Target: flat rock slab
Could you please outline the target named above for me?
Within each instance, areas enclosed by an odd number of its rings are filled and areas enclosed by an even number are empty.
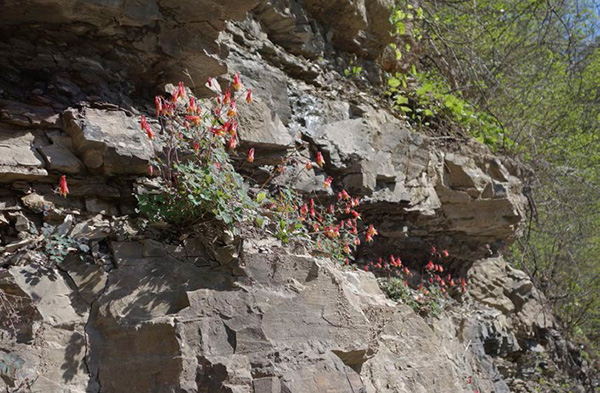
[[[80,172],[85,168],[83,164],[68,148],[57,145],[51,145],[40,148],[40,151],[48,163],[48,169],[57,171],[68,174],[76,174]]]
[[[153,149],[151,143],[146,136],[140,129],[139,119],[129,116],[124,111],[112,111],[89,108],[85,108],[79,111],[75,110],[68,110],[63,115],[67,133],[72,137],[74,149],[88,168],[103,171],[106,175],[125,174],[147,174],[149,161],[153,154]]]
[[[42,140],[40,136],[30,131],[26,131],[18,128],[0,125],[0,182],[6,183],[16,180],[33,180],[47,176],[48,174],[44,167],[44,161],[35,148],[42,146]]]

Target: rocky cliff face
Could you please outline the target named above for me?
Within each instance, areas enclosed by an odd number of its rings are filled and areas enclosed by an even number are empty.
[[[6,1],[1,7],[0,80],[0,252],[0,387],[8,391],[77,392],[454,392],[528,392],[560,381],[566,391],[584,391],[586,361],[557,333],[555,320],[544,310],[544,301],[525,274],[509,266],[500,255],[519,233],[525,210],[518,165],[463,137],[417,134],[408,123],[390,113],[371,90],[381,79],[380,69],[389,39],[388,0],[285,1],[267,0],[122,2]],[[255,166],[241,168],[259,178],[268,176],[263,165],[278,164],[294,145],[326,154],[327,167],[294,177],[294,188],[328,197],[322,181],[329,175],[336,177],[334,187],[362,195],[364,220],[378,224],[380,236],[375,244],[359,248],[359,261],[399,253],[413,269],[432,244],[450,250],[449,270],[468,278],[470,292],[453,300],[438,317],[422,317],[408,307],[385,298],[372,274],[340,267],[300,246],[286,246],[248,232],[240,239],[210,228],[169,241],[159,230],[136,228],[134,188],[143,181],[153,149],[139,130],[137,117],[158,85],[181,80],[203,81],[209,76],[226,74],[228,70],[240,71],[244,83],[254,89],[255,103],[241,113],[240,137],[243,148],[256,148]],[[351,55],[364,59],[365,77],[352,83],[340,75]],[[60,198],[54,190],[60,174],[69,174],[70,198]],[[49,262],[66,238],[74,249],[58,266]]]

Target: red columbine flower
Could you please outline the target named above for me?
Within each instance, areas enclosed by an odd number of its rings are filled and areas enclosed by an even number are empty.
[[[305,216],[308,212],[308,208],[307,204],[305,204],[300,207],[300,214],[301,216]]]
[[[317,152],[317,156],[316,160],[317,164],[319,167],[323,167],[323,166],[325,162],[323,156],[321,152]]]
[[[442,254],[444,257],[448,257],[449,255],[448,251],[447,250],[443,250],[442,253]]]
[[[235,101],[232,100],[228,109],[227,114],[228,117],[235,117],[237,114],[237,110]]]
[[[308,162],[305,164],[305,168],[308,170],[311,170],[313,167],[312,162],[308,161],[310,162]]]
[[[238,71],[234,77],[232,86],[235,91],[239,91],[242,87],[242,84],[240,80],[239,72]]]
[[[342,190],[341,195],[344,199],[350,199],[350,195],[344,190]]]
[[[339,237],[340,235],[340,225],[336,225],[333,229],[333,231],[335,235],[335,237]]]
[[[197,107],[195,99],[195,97],[191,96],[189,98],[189,104],[187,109],[188,113],[192,114],[196,113],[198,108]]]
[[[237,144],[237,137],[234,135],[233,135],[229,138],[228,143],[228,148],[232,150],[236,148]]]
[[[327,189],[328,188],[330,187],[333,180],[333,179],[330,175],[324,182],[323,187]]]
[[[248,153],[247,160],[248,162],[253,163],[255,158],[254,156],[255,150],[254,148],[251,148]]]
[[[344,251],[346,254],[350,254],[351,252],[350,245],[346,243],[344,247]]]
[[[230,103],[231,99],[231,91],[228,89],[227,89],[222,99],[223,106],[224,105],[228,105]]]
[[[146,130],[146,129],[148,126],[147,120],[146,116],[142,115],[140,119],[140,125],[142,130]]]
[[[156,95],[154,100],[155,102],[156,117],[157,117],[162,114],[163,114],[163,108],[162,97]]]
[[[149,165],[148,167],[148,171],[150,176],[154,176],[153,175],[154,170],[152,165]]]
[[[360,217],[360,213],[356,212],[355,210],[351,210],[351,212],[350,212],[353,216],[355,219],[359,219]]]
[[[253,98],[252,89],[248,89],[246,96],[246,101],[249,105],[253,100]]]
[[[434,269],[435,266],[432,261],[429,261],[429,262],[426,267],[426,270],[430,271]]]
[[[197,126],[202,122],[202,118],[201,116],[193,115],[187,115],[186,114],[185,119],[190,121],[193,124],[191,125]]]
[[[69,193],[69,190],[67,184],[66,175],[62,175],[60,180],[59,187],[59,194],[66,198],[66,197]]]
[[[172,101],[175,102],[180,98],[184,97],[185,93],[185,90],[183,82],[179,82],[178,87],[172,91],[171,96],[172,94]]]
[[[431,254],[435,254],[437,252],[436,248],[432,246],[431,249]]]
[[[155,134],[152,130],[147,121],[146,117],[143,115],[142,114],[140,121],[140,125],[142,130],[146,132],[149,139],[151,140],[154,138]]]
[[[373,225],[369,225],[368,229],[367,230],[367,235],[370,235],[372,237],[379,234],[378,233],[376,229],[375,229]]]
[[[196,141],[194,141],[192,145],[193,150],[197,153],[199,151],[200,147],[200,143]]]

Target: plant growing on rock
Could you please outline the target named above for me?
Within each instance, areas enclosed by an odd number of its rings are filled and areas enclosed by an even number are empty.
[[[59,232],[55,226],[45,223],[41,230],[43,237],[43,253],[47,258],[50,263],[54,265],[61,264],[69,253],[74,252],[88,253],[91,250],[87,243],[86,239],[76,239]]]
[[[316,202],[314,197],[304,198],[289,188],[278,190],[276,195],[267,202],[275,218],[276,228],[274,235],[282,241],[287,242],[292,239],[304,239],[310,241],[317,250],[348,265],[352,258],[352,254],[361,243],[360,236],[364,231],[366,242],[371,241],[377,233],[372,224],[366,229],[359,230],[360,213],[355,210],[360,204],[359,198],[353,198],[344,190],[338,193],[336,201],[326,206]],[[324,181],[329,188],[331,182],[330,177]]]
[[[141,116],[140,127],[154,144],[156,154],[149,168],[149,175],[158,174],[157,184],[154,189],[137,195],[140,212],[154,221],[163,221],[180,226],[192,225],[199,222],[215,219],[232,228],[237,224],[253,217],[256,210],[256,204],[248,195],[247,186],[232,165],[229,152],[236,149],[238,142],[237,104],[244,95],[249,103],[252,98],[250,90],[244,90],[237,75],[231,87],[223,92],[217,81],[210,78],[206,85],[217,94],[213,99],[200,100],[188,93],[181,81],[168,98],[158,96],[154,99],[160,138],[156,138],[156,132],[146,117]]]
[[[372,225],[365,229],[359,229],[360,214],[354,209],[360,205],[359,198],[352,198],[345,190],[338,193],[337,200],[324,206],[318,202],[317,195],[303,196],[279,178],[284,172],[287,165],[296,164],[301,165],[300,171],[311,169],[315,165],[323,168],[325,161],[321,152],[316,153],[316,163],[299,159],[297,151],[284,158],[280,166],[272,168],[272,173],[259,190],[254,190],[253,197],[247,184],[233,166],[230,154],[235,151],[238,143],[237,102],[244,101],[249,105],[252,101],[252,91],[244,89],[238,74],[234,78],[231,87],[223,92],[217,81],[210,78],[206,86],[217,94],[213,99],[199,100],[186,90],[182,82],[167,98],[159,96],[155,98],[155,112],[160,130],[156,130],[147,117],[141,116],[140,128],[155,146],[155,156],[149,170],[150,175],[158,175],[153,188],[137,194],[139,211],[154,221],[162,221],[182,227],[214,219],[234,230],[239,223],[253,221],[283,242],[298,240],[307,241],[324,254],[349,264],[352,253],[361,242],[358,235],[364,231],[366,241],[370,241],[377,233]],[[248,150],[246,162],[253,163],[255,159],[255,149]],[[328,177],[323,182],[323,189],[330,189],[334,178]]]
[[[466,292],[467,283],[464,278],[455,280],[451,274],[445,272],[443,265],[444,261],[449,255],[446,250],[439,252],[432,246],[428,263],[422,265],[420,272],[416,272],[405,265],[399,257],[391,256],[387,260],[379,259],[376,263],[370,262],[365,265],[365,270],[374,272],[380,276],[379,281],[382,290],[392,299],[406,304],[415,310],[435,317],[442,311],[451,291]]]

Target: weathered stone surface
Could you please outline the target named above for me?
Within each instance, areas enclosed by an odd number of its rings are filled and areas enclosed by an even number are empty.
[[[554,327],[555,322],[553,317],[545,306],[543,296],[534,288],[533,284],[527,275],[511,266],[502,258],[493,258],[475,262],[471,271],[471,280],[472,286],[470,291],[473,297],[482,303],[499,310],[512,318],[515,332],[521,337],[531,337],[537,329],[548,329]]]
[[[240,140],[243,144],[252,147],[257,147],[266,150],[286,150],[292,148],[294,140],[289,133],[277,114],[271,111],[264,103],[258,99],[253,102],[252,107],[244,105],[240,107],[239,114],[239,121],[245,126],[238,131]]]
[[[66,381],[75,389],[112,392],[144,390],[206,392],[358,392],[464,392],[464,378],[470,371],[463,368],[464,347],[451,330],[449,319],[434,330],[407,307],[396,305],[384,297],[372,275],[355,271],[342,272],[329,261],[287,251],[249,239],[245,245],[242,264],[245,275],[235,278],[227,271],[197,266],[194,256],[186,259],[184,251],[177,260],[156,242],[120,242],[112,245],[118,268],[106,273],[98,266],[84,264],[77,258],[68,258],[63,266],[74,286],[50,285],[48,278],[27,282],[21,278],[28,270],[14,270],[15,283],[32,299],[42,324],[49,324],[43,336],[57,343],[53,350],[44,352],[34,344],[21,367],[46,376],[34,385],[52,393]],[[70,353],[69,359],[60,359],[70,373],[58,374],[57,354]],[[47,353],[52,361],[42,365],[35,356]],[[488,386],[486,373],[482,373],[479,387]],[[81,322],[89,313],[84,337]],[[19,357],[24,349],[14,347],[15,355]],[[265,245],[277,252],[262,253]],[[448,352],[439,351],[441,347],[454,349]]]
[[[60,127],[60,117],[53,108],[46,106],[39,106],[26,104],[9,100],[0,99],[0,121],[14,125],[26,127]]]
[[[0,124],[0,182],[6,183],[21,179],[26,180],[32,180],[44,177],[48,175],[47,171],[44,168],[44,163],[36,148],[41,146],[43,143],[38,135],[31,131],[27,131],[14,127],[8,127]]]
[[[215,42],[227,19],[242,19],[248,10],[257,5],[258,0],[229,0],[225,1],[205,0],[199,2],[183,1],[151,1],[142,5],[134,1],[114,2],[41,1],[31,0],[26,3],[11,0],[3,3],[3,19],[0,25],[0,32],[6,38],[0,45],[0,50],[4,55],[0,61],[4,79],[23,89],[23,93],[17,97],[27,96],[38,103],[47,105],[56,102],[68,106],[81,100],[120,103],[129,106],[131,102],[125,95],[130,93],[132,86],[142,89],[165,82],[184,80],[187,73],[196,81],[225,73],[226,69],[223,60],[228,51]],[[31,122],[27,116],[21,116],[24,122]],[[21,10],[24,6],[29,10],[25,15]]]
[[[86,344],[84,325],[87,318],[88,309],[71,289],[59,271],[46,270],[36,265],[22,267],[12,267],[8,271],[14,283],[12,289],[7,293],[18,295],[18,298],[8,298],[18,308],[19,322],[29,327],[26,331],[20,330],[16,342],[11,342],[11,336],[0,336],[0,346],[9,349],[8,356],[12,356],[13,374],[11,378],[13,386],[18,386],[28,379],[32,389],[48,392],[69,391],[84,391],[88,381],[88,377],[85,366]],[[0,365],[8,359],[6,358],[0,361]],[[0,382],[0,386],[5,387],[4,382]],[[34,352],[32,346],[37,347]]]
[[[40,148],[40,151],[48,165],[48,169],[67,174],[76,174],[84,169],[83,163],[67,148],[57,145],[48,145]]]
[[[85,108],[80,112],[68,111],[63,114],[67,132],[73,140],[73,147],[89,169],[100,169],[106,174],[146,174],[148,170],[148,161],[154,152],[151,143],[140,130],[137,120],[121,111],[106,111],[89,108]]]
[[[376,58],[381,51],[391,40],[389,33],[391,29],[389,18],[389,9],[393,4],[388,0],[361,0],[357,1],[341,0],[326,2],[315,0],[308,0],[304,4],[311,16],[330,28],[332,33],[332,41],[339,47],[346,51],[358,53],[364,57]]]

